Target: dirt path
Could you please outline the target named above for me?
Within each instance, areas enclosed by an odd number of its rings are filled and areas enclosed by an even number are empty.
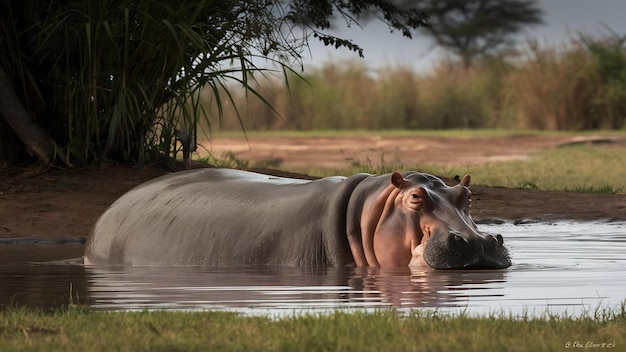
[[[0,170],[0,239],[25,237],[51,239],[84,238],[100,214],[121,195],[136,185],[165,173],[160,169],[119,165],[112,165],[104,169],[77,169],[70,171],[53,170],[36,177],[23,177],[25,169],[11,168]],[[218,138],[213,141],[213,151],[217,153],[231,151],[240,158],[252,161],[259,160],[281,159],[283,167],[292,168],[314,165],[322,167],[342,167],[354,160],[364,162],[368,158],[377,163],[383,153],[386,162],[398,161],[406,165],[413,165],[421,163],[480,163],[485,161],[527,157],[529,153],[545,148],[577,141],[569,137],[525,137],[478,138],[466,139],[393,137],[323,138],[295,139],[283,138],[250,138],[250,149],[243,139],[230,139]],[[538,191],[482,187],[473,187],[474,201],[472,213],[476,219],[507,219],[511,220],[534,219],[575,219],[582,220],[605,219],[626,219],[626,195],[605,195]]]
[[[522,160],[528,158],[531,153],[569,143],[607,139],[600,136],[573,137],[569,136],[555,137],[520,135],[521,136],[472,138],[416,137],[385,137],[381,136],[289,138],[285,137],[250,137],[247,142],[244,137],[234,138],[214,138],[211,143],[201,143],[218,158],[231,151],[237,158],[266,166],[279,164],[285,169],[301,169],[314,165],[321,168],[343,168],[354,162],[365,162],[369,160],[377,166],[383,158],[386,163],[398,163],[409,166],[424,164],[457,165],[475,165],[491,161],[508,160]]]

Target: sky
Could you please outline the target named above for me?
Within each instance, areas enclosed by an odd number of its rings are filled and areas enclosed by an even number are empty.
[[[524,42],[527,38],[536,39],[543,44],[559,45],[580,33],[597,36],[608,33],[606,26],[620,35],[626,35],[626,0],[538,0],[539,5],[544,11],[544,24],[529,28],[518,37],[520,42]],[[394,64],[412,65],[417,71],[428,70],[432,65],[442,54],[427,36],[417,33],[412,40],[404,37],[399,32],[391,33],[386,25],[379,21],[370,21],[361,28],[354,26],[347,28],[341,23],[336,24],[339,30],[332,33],[343,38],[352,40],[364,49],[365,60],[368,67],[377,67]],[[326,47],[313,37],[310,42],[310,53],[304,53],[304,69],[315,67],[327,61],[354,59],[359,60],[358,55],[345,49],[336,50],[332,47]]]

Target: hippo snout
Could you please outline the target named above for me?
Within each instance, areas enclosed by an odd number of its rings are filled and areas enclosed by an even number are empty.
[[[430,266],[436,269],[489,269],[506,268],[511,265],[510,257],[507,249],[504,245],[504,240],[501,235],[483,234],[475,233],[465,234],[455,231],[451,231],[446,234],[431,236],[425,246],[423,256],[426,263]]]

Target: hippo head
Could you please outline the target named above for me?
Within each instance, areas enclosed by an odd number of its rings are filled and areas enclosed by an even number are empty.
[[[410,241],[412,256],[409,266],[419,265],[425,263],[432,268],[439,269],[503,268],[511,266],[511,260],[501,235],[493,235],[480,232],[469,213],[471,207],[470,176],[466,175],[457,186],[449,187],[438,178],[428,174],[410,173],[403,176],[395,172],[391,177],[391,182],[397,191],[396,204],[405,212],[405,219],[410,219],[406,231],[415,233]]]

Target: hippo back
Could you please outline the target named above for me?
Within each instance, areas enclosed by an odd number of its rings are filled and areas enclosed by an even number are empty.
[[[95,225],[86,245],[86,261],[94,264],[227,266],[261,264],[279,264],[313,266],[320,265],[344,265],[353,261],[345,234],[345,217],[348,201],[354,187],[368,175],[360,174],[349,178],[333,177],[310,181],[275,177],[235,170],[213,169],[202,169],[169,174],[145,183],[133,189],[116,201],[101,217]]]

